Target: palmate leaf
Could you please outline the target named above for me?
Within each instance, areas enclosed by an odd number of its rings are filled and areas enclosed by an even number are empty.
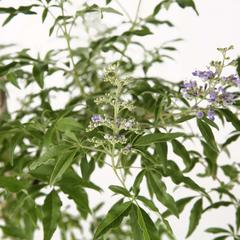
[[[145,146],[149,145],[153,143],[165,142],[170,141],[176,138],[186,136],[184,135],[186,134],[177,132],[175,133],[154,133],[141,136],[134,142],[134,146]]]
[[[189,237],[194,231],[198,225],[202,214],[202,206],[203,202],[202,199],[198,199],[200,200],[197,200],[193,206],[193,207],[190,214],[190,218],[188,232],[186,237]]]
[[[124,217],[128,215],[132,205],[132,202],[130,201],[123,203],[122,199],[115,204],[112,207],[104,218],[99,225],[94,235],[94,240],[96,240],[109,230],[112,228],[114,228],[120,225]]]
[[[57,227],[59,219],[61,215],[60,206],[61,208],[61,201],[59,197],[58,196],[57,192],[53,190],[46,198],[43,207],[43,222],[44,236],[44,240],[50,240]]]

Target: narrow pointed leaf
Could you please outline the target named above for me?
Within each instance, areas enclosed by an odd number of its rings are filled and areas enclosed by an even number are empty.
[[[199,199],[193,206],[193,207],[190,214],[190,218],[188,232],[186,237],[189,237],[194,231],[198,225],[202,214],[202,203],[203,203],[202,199]]]
[[[123,203],[121,201],[119,202],[118,202],[114,205],[112,207],[107,214],[98,227],[94,235],[94,239],[99,239],[99,237],[100,237],[110,229],[114,227],[116,227],[120,225],[123,219],[129,212],[131,208],[132,202],[130,201]]]
[[[208,125],[208,124],[199,119],[197,119],[197,124],[199,129],[202,134],[203,137],[211,148],[212,148],[213,151],[218,152],[218,149],[217,144],[216,144],[214,135],[211,129]]]
[[[43,222],[44,236],[44,240],[50,240],[52,237],[57,227],[61,214],[60,209],[61,205],[61,201],[59,197],[58,196],[57,192],[53,190],[46,198],[43,207]]]
[[[55,166],[51,175],[50,180],[50,185],[54,185],[56,181],[58,181],[64,173],[70,166],[73,161],[74,158],[76,154],[75,150],[74,152],[71,153],[66,155],[66,154],[60,157]]]

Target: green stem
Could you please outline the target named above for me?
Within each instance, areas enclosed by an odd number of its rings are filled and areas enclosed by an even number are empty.
[[[67,31],[67,26],[66,21],[64,17],[65,16],[64,9],[64,2],[65,1],[61,0],[60,5],[61,11],[63,18],[63,35],[66,41],[70,59],[73,69],[73,74],[74,82],[79,86],[82,95],[85,95],[84,90],[84,88],[80,81],[79,81],[77,69],[74,59],[73,52],[71,47],[71,43],[70,32]]]

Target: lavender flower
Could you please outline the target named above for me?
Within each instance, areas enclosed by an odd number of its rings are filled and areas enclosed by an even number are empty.
[[[237,86],[240,86],[240,79],[237,74],[234,74],[230,76],[231,81]]]
[[[215,114],[214,110],[210,109],[209,109],[207,113],[208,120],[209,119],[213,121],[215,120]]]
[[[185,82],[182,86],[184,89],[189,90],[193,88],[197,87],[196,81],[191,81],[189,82]]]
[[[235,94],[224,91],[221,96],[222,102],[223,100],[223,104],[224,106],[228,105],[232,105],[235,101],[235,97],[236,98]]]
[[[92,122],[97,123],[104,121],[103,120],[102,116],[100,115],[93,115],[91,118]]]
[[[215,102],[217,98],[217,92],[215,91],[211,91],[209,94],[210,99],[208,100],[211,102]]]
[[[203,119],[204,113],[202,111],[198,111],[197,114],[197,118],[201,119],[202,117]]]
[[[210,70],[205,71],[201,71],[197,70],[193,72],[192,71],[192,75],[203,79],[203,80],[207,80],[213,78],[215,74]]]

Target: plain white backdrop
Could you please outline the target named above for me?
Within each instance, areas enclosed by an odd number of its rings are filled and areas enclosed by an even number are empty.
[[[154,41],[146,44],[154,44],[173,38],[180,37],[185,40],[178,44],[178,51],[175,55],[175,61],[169,61],[158,68],[154,73],[173,81],[180,81],[191,77],[191,72],[197,68],[203,69],[211,60],[219,57],[216,47],[226,47],[233,44],[235,48],[231,56],[236,57],[240,52],[240,34],[239,30],[240,16],[240,0],[196,0],[196,6],[200,14],[198,17],[191,8],[183,10],[176,6],[171,7],[169,11],[163,13],[161,17],[171,20],[175,24],[175,28],[171,29],[166,29],[162,36],[157,36]],[[41,24],[40,20],[35,17],[30,17],[20,16],[14,20],[4,28],[0,27],[0,44],[17,43],[20,47],[33,49],[37,52],[45,51],[55,45],[54,37],[49,39],[48,34],[48,29]],[[234,221],[234,217],[231,207],[224,210],[218,211],[214,211],[203,217],[197,230],[189,239],[192,240],[206,240],[210,239],[203,231],[209,226],[225,226],[226,223]],[[118,184],[117,180],[110,170],[107,168],[97,172],[94,177],[93,181],[95,181],[104,189],[106,189],[106,194],[102,195],[90,192],[90,199],[96,199],[106,201],[109,208],[112,203],[112,199],[111,192],[107,190],[109,183],[114,184]],[[180,219],[170,218],[172,224],[178,240],[184,240],[188,223],[189,211],[189,206]],[[10,89],[8,105],[11,111],[16,110],[19,106],[17,98],[24,95],[24,89],[20,90],[12,87]],[[143,0],[139,15],[143,16],[149,13],[158,1],[154,0]],[[121,0],[122,6],[123,4],[129,13],[135,14],[137,4],[139,0]],[[34,2],[29,0],[1,0],[0,7],[11,5],[12,6],[25,3],[28,4]],[[233,160],[237,161],[239,156],[236,143],[232,148],[232,156]],[[224,140],[231,128],[225,128],[221,134],[221,140]],[[91,205],[94,206],[98,201],[91,200]],[[54,239],[58,240],[58,233],[55,233]],[[42,239],[39,233],[35,240]],[[0,23],[4,20],[0,15]],[[223,160],[230,162],[225,156]],[[178,197],[182,197],[183,191]],[[75,0],[76,4],[77,6],[78,0]]]

